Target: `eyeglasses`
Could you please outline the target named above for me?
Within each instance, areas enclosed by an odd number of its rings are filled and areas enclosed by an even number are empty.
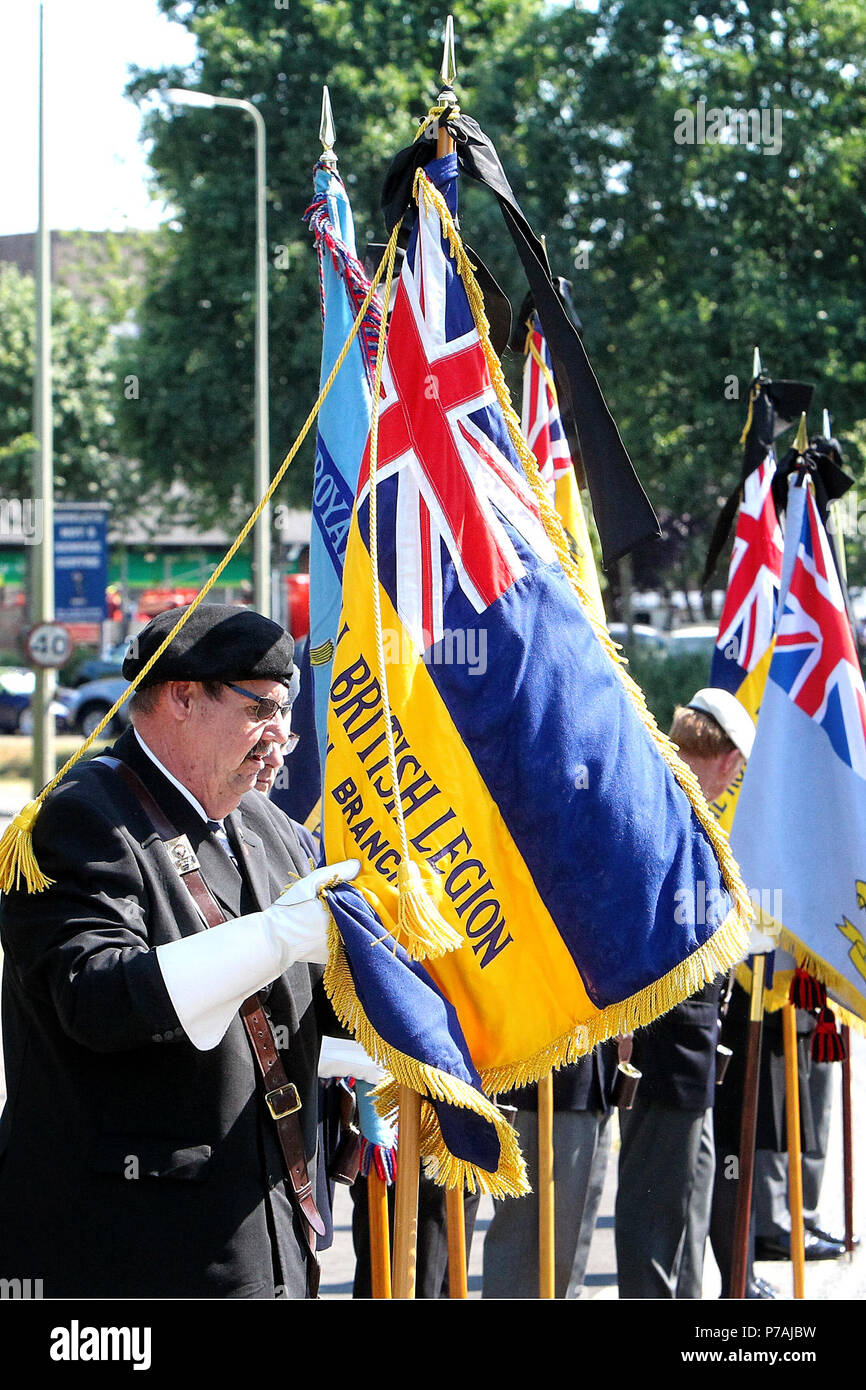
[[[286,757],[293,752],[297,746],[300,739],[300,734],[296,732],[292,731],[286,737],[282,743],[274,745],[283,756]]]
[[[267,722],[273,719],[278,715],[282,718],[287,716],[291,708],[291,701],[281,704],[273,698],[260,696],[235,684],[225,682],[226,687],[253,701],[256,707],[254,722]],[[296,746],[299,736],[290,734],[286,741],[287,752]]]

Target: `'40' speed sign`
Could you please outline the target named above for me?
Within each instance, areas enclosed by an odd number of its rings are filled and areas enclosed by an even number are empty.
[[[70,658],[73,648],[73,643],[67,628],[55,623],[41,623],[30,629],[25,640],[26,653],[31,663],[42,668],[56,668],[62,666]]]

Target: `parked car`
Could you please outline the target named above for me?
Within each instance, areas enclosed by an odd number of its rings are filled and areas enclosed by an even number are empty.
[[[6,668],[0,672],[0,732],[30,735],[33,730],[32,701],[36,680],[34,671],[26,668]],[[50,707],[58,729],[65,729],[68,719],[68,699],[72,692],[60,688]]]
[[[630,645],[635,648],[648,649],[662,653],[666,650],[667,642],[667,634],[651,625],[637,623],[632,625]],[[609,632],[614,641],[623,646],[629,645],[627,624],[622,622],[614,622],[608,625]]]
[[[75,688],[91,681],[120,676],[123,661],[128,649],[128,643],[124,643],[105,649],[100,655],[87,659],[78,666],[70,683]]]
[[[85,737],[90,735],[129,685],[123,677],[108,677],[86,683],[70,693],[68,718],[70,726]],[[104,732],[105,738],[116,737],[129,723],[128,705],[124,704]]]
[[[680,627],[667,634],[668,650],[672,653],[697,653],[706,654],[708,658],[712,657],[718,633],[718,625],[710,624],[694,624]]]

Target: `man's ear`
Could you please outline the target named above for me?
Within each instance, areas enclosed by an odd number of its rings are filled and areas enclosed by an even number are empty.
[[[726,776],[726,786],[728,786],[733,782],[737,775],[745,766],[745,760],[739,749],[735,748],[725,755],[724,754],[723,764]]]
[[[197,683],[189,681],[166,682],[165,707],[171,718],[180,723],[187,722],[191,716],[197,693]]]

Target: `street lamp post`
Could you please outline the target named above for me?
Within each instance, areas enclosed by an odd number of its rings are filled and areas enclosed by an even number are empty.
[[[268,324],[266,206],[266,158],[264,121],[258,109],[250,101],[173,88],[165,91],[166,98],[174,104],[209,109],[219,106],[240,109],[253,119],[255,132],[256,170],[256,305],[255,328],[255,460],[254,485],[256,501],[262,497],[270,484]],[[271,509],[269,503],[257,521],[253,531],[254,604],[260,613],[270,617],[272,609],[271,560]]]
[[[39,31],[38,228],[36,240],[36,342],[34,382],[34,432],[38,442],[34,463],[34,498],[41,503],[41,539],[32,558],[31,580],[32,592],[30,619],[32,624],[46,623],[54,618],[54,506],[51,304],[51,241],[45,201],[45,115],[43,7],[39,6]],[[54,776],[56,771],[53,703],[56,687],[56,675],[53,669],[37,667],[32,705],[33,719],[32,781],[35,796]]]

